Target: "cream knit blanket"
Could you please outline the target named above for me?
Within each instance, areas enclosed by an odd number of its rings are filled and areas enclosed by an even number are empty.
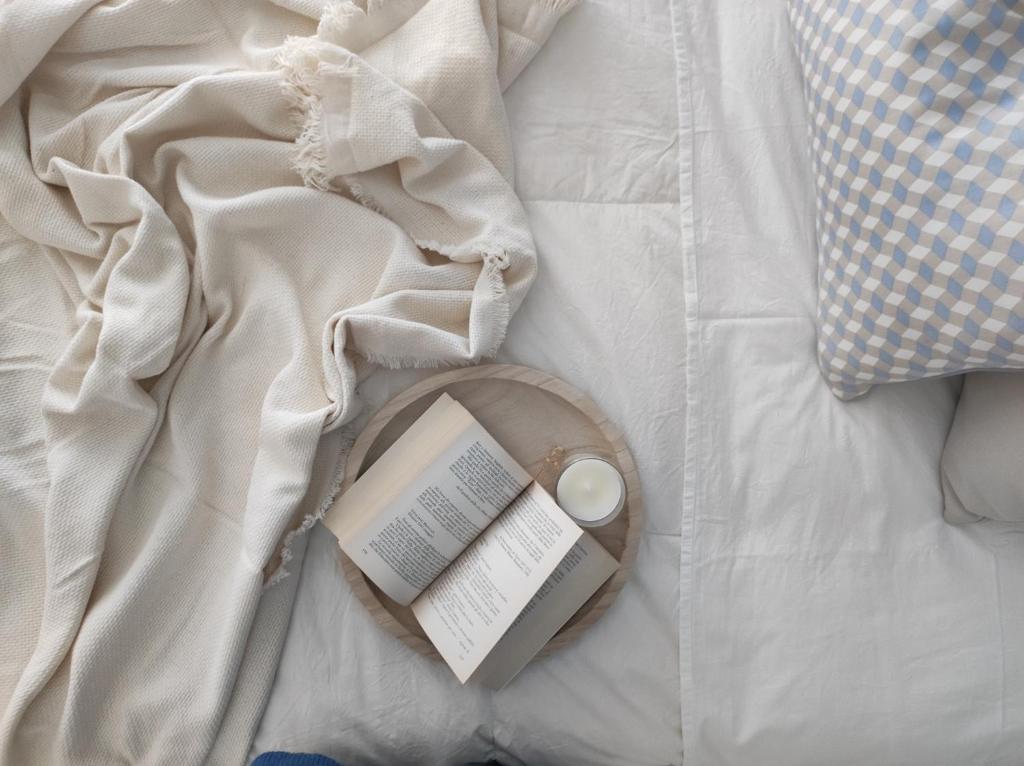
[[[356,380],[370,362],[396,366],[470,363],[494,352],[535,273],[535,251],[522,207],[512,188],[513,165],[501,93],[539,49],[572,0],[372,0],[320,8],[322,0],[0,0],[0,264],[3,274],[0,338],[0,438],[4,443],[0,497],[0,764],[241,763],[265,698],[288,614],[288,582],[263,590],[286,532],[325,503],[337,467],[338,439],[323,436],[354,417]]]

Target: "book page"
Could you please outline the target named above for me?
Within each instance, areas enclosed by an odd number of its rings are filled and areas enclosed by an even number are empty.
[[[462,682],[466,681],[484,659],[582,534],[582,530],[555,503],[548,493],[533,482],[487,529],[479,538],[458,557],[412,605],[413,612],[428,637]]]
[[[616,570],[620,564],[585,530],[583,534],[536,593],[484,661],[471,676],[472,680],[494,689],[500,689],[519,673],[558,631]]]
[[[324,522],[335,534],[343,551],[383,592],[402,605],[410,604],[531,482],[531,477],[493,438],[467,410],[445,393],[380,457],[334,505]]]

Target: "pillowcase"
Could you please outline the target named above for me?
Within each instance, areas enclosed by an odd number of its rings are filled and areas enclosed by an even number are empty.
[[[1007,521],[1024,522],[1024,373],[1002,373],[988,372],[967,375],[943,454],[941,468],[946,520],[952,523],[965,523],[985,518]]]
[[[1024,19],[1014,3],[989,0],[956,0],[939,3],[923,0],[790,0],[790,11],[810,115],[812,162],[816,179],[819,246],[818,353],[820,366],[836,396],[853,399],[877,383],[947,375],[976,369],[1024,368],[1024,91]]]

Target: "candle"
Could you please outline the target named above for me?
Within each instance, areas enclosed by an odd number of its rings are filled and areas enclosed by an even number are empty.
[[[560,507],[582,526],[600,526],[613,520],[624,506],[626,493],[625,483],[619,471],[608,461],[592,455],[584,455],[576,458],[567,466],[559,478],[556,487],[556,498]]]

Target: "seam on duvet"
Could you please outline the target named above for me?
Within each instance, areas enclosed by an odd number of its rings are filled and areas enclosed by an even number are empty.
[[[1007,693],[1006,684],[1006,658],[1007,648],[1004,610],[1000,608],[997,615],[1000,635],[1000,679],[1001,683],[1000,692],[1000,730],[1005,733],[1007,729],[1006,702]],[[1000,562],[997,555],[993,554],[993,560],[996,592],[999,603],[1003,603],[1003,586],[1000,569]]]
[[[696,229],[697,197],[694,181],[693,121],[691,41],[687,33],[690,27],[686,0],[671,0],[671,15],[675,52],[679,139],[678,143],[680,238],[684,270],[685,363],[684,376],[685,421],[683,451],[683,493],[680,524],[679,597],[679,642],[680,720],[682,746],[681,761],[689,761],[686,754],[696,731],[696,718],[693,712],[699,705],[693,680],[694,565],[695,523],[699,473],[697,458],[700,423],[698,386],[701,379],[698,298],[698,266],[694,233]]]

